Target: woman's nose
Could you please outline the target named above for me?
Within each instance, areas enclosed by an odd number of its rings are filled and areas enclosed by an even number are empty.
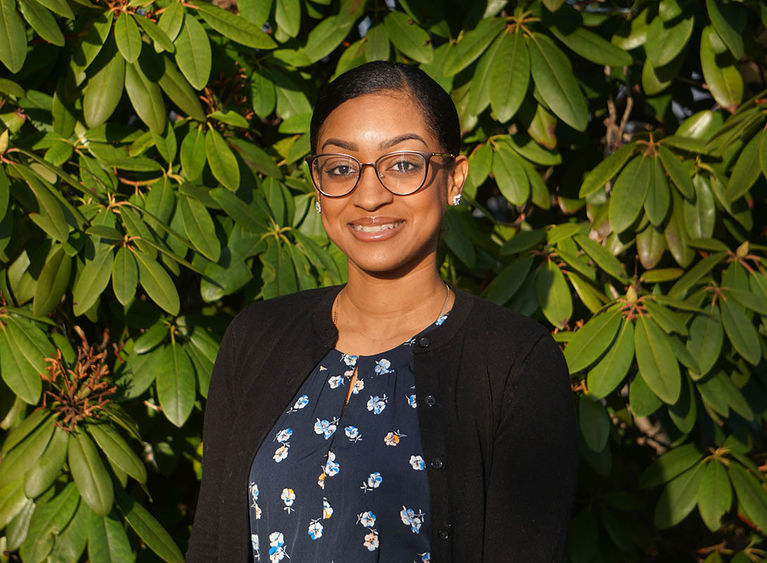
[[[391,202],[394,196],[383,186],[373,165],[363,165],[363,166],[358,184],[352,195],[355,204],[360,207],[367,210],[374,210],[387,203]]]

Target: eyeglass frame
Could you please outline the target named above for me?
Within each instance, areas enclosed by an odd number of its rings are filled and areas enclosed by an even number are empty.
[[[364,163],[355,157],[344,153],[323,153],[307,156],[305,161],[309,167],[310,177],[314,186],[318,191],[322,195],[329,198],[341,198],[350,195],[356,188],[361,180],[363,171],[366,166],[370,166],[374,169],[375,175],[381,185],[390,193],[397,196],[408,196],[416,193],[422,189],[428,179],[431,157],[438,156],[449,158],[456,158],[456,154],[424,151],[402,150],[400,151],[394,151],[381,155],[373,163]],[[381,179],[377,166],[382,159],[398,154],[417,154],[423,157],[426,162],[426,168],[424,172],[424,177],[420,185],[414,190],[405,194],[395,193],[385,185]],[[313,164],[318,158],[325,156],[333,156],[349,158],[357,162],[360,166],[356,181],[349,191],[341,195],[332,195],[325,192],[318,186],[313,174],[312,169]]]

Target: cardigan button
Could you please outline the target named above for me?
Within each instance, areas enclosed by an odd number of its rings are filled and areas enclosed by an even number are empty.
[[[431,342],[430,338],[426,337],[421,337],[418,342],[420,347],[424,348],[428,348],[430,346]]]
[[[432,407],[436,405],[437,401],[435,396],[433,395],[427,395],[425,398],[425,403],[428,407]]]
[[[444,467],[444,463],[442,459],[438,457],[437,457],[433,459],[431,463],[431,467],[436,470],[438,470]]]
[[[447,529],[443,528],[438,531],[438,535],[439,539],[444,540],[448,540],[450,536],[449,532]]]

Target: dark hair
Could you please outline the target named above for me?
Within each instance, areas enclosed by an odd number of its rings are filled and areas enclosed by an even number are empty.
[[[362,95],[378,93],[384,91],[399,91],[405,93],[418,105],[424,116],[427,125],[435,135],[445,151],[458,155],[460,148],[460,123],[454,103],[446,91],[423,71],[414,66],[384,61],[374,61],[357,67],[345,72],[332,81],[321,94],[315,106],[311,122],[311,150],[315,153],[319,130],[330,113],[344,102]]]

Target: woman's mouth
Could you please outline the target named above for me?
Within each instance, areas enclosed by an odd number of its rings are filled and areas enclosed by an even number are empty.
[[[388,230],[394,229],[404,222],[402,221],[396,221],[394,222],[371,225],[365,225],[352,223],[351,226],[353,230],[357,232],[372,233],[377,233],[382,232]]]

